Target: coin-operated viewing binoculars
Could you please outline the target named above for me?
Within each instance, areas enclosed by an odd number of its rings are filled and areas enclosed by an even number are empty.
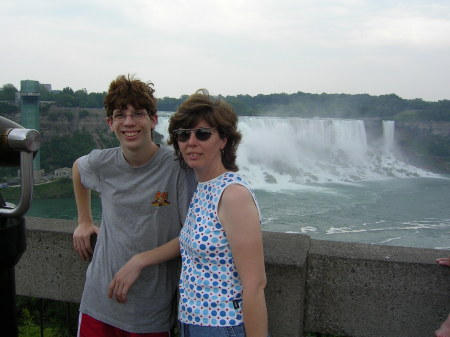
[[[33,192],[33,159],[40,147],[41,137],[39,132],[33,129],[25,129],[20,125],[10,120],[0,116],[0,167],[20,167],[21,189],[20,199],[17,206],[5,201],[0,193],[0,331],[2,336],[18,336],[15,298],[16,294],[14,269],[26,248],[25,225],[25,220],[23,216],[30,206]]]

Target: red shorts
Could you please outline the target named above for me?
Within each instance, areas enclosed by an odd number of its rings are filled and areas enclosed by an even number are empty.
[[[80,314],[79,324],[78,331],[78,337],[170,337],[170,332],[146,333],[133,333],[125,331],[100,321],[88,315],[84,314]]]

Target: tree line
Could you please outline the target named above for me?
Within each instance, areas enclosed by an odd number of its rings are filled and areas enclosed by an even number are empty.
[[[381,118],[398,120],[431,121],[450,121],[450,100],[442,100],[435,102],[425,101],[421,99],[404,99],[394,94],[375,96],[367,94],[352,95],[348,94],[313,94],[300,92],[291,94],[281,93],[270,94],[225,96],[218,95],[233,106],[238,115],[257,116],[262,115],[269,116],[302,117],[366,118]],[[74,90],[69,87],[56,91],[49,91],[44,86],[40,86],[40,101],[60,107],[103,108],[103,102],[106,92],[98,93],[89,93],[84,89]],[[9,113],[15,110],[13,106],[18,89],[11,84],[5,84],[0,89],[0,114]],[[166,97],[158,98],[158,111],[174,111],[189,96],[183,95],[178,98]]]

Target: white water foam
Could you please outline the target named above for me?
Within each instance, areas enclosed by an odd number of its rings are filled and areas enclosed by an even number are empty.
[[[296,190],[310,184],[338,183],[343,184],[352,184],[364,181],[370,181],[393,178],[424,177],[435,177],[436,175],[403,162],[394,156],[394,131],[395,125],[393,121],[383,121],[383,137],[372,145],[367,143],[364,121],[360,120],[332,119],[318,119],[267,117],[239,117],[239,128],[243,135],[243,140],[238,151],[238,164],[240,168],[240,172],[251,184],[253,188],[271,191],[288,190]],[[168,116],[162,116],[159,120],[156,130],[167,138]]]

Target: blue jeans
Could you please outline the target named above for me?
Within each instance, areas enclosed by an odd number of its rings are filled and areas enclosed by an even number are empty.
[[[187,324],[181,322],[179,323],[180,331],[180,336],[183,337],[245,337],[244,323],[236,326],[222,327],[215,327],[203,326]]]

